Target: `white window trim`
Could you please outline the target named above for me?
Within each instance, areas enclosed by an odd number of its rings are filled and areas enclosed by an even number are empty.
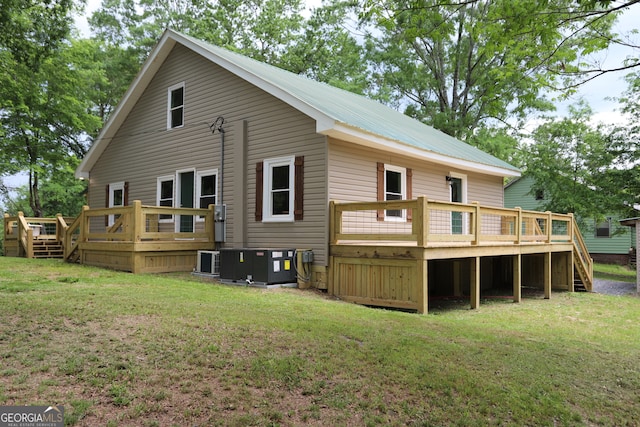
[[[263,163],[263,217],[262,222],[294,222],[295,173],[295,156],[290,156],[278,158],[265,159]],[[272,168],[281,166],[289,166],[289,213],[285,215],[272,215],[272,194],[271,190],[272,184]]]
[[[612,219],[611,217],[607,217],[602,221],[595,221],[595,225],[594,236],[597,239],[602,239],[611,238],[612,234]],[[599,225],[605,223],[609,224],[608,225],[607,229],[608,231],[607,236],[599,236],[598,234],[598,230],[602,227],[599,227]]]
[[[194,204],[199,208],[200,199],[202,195],[201,190],[201,177],[214,175],[216,177],[215,180],[216,185],[214,191],[215,189],[215,199],[217,204],[219,192],[218,191],[218,170],[216,167],[215,169],[205,170],[196,172],[196,191]],[[205,222],[205,217],[201,216],[197,216],[196,219],[197,222]]]
[[[467,182],[467,175],[455,172],[450,172],[449,175],[452,178],[456,178],[461,180],[461,188],[462,198],[461,196],[462,201],[459,203],[468,203]],[[469,214],[465,213],[462,213],[462,219],[463,223],[462,224],[463,230],[469,230]],[[454,202],[451,199],[451,189],[449,189],[449,196],[450,202]],[[451,224],[452,230],[453,228],[453,224]]]
[[[109,197],[108,206],[109,208],[120,207],[124,206],[124,201],[125,181],[110,183],[109,186]],[[121,189],[122,193],[122,205],[114,205],[114,192]],[[108,226],[111,227],[115,222],[115,215],[108,215]]]
[[[186,96],[185,83],[183,80],[183,82],[173,85],[168,88],[167,97],[167,130],[178,129],[184,127],[185,113],[185,100]],[[182,117],[182,124],[179,126],[172,127],[172,116],[171,97],[172,91],[180,88],[184,89],[183,90]]]
[[[172,195],[172,207],[175,207],[176,193],[176,185],[175,187],[176,180],[175,175],[168,175],[162,176],[157,178],[156,201],[156,206],[160,206],[161,190],[161,182],[171,181],[173,190]],[[159,223],[170,223],[174,221],[174,215],[171,215],[171,218],[159,219]]]
[[[406,190],[406,168],[385,164],[384,177],[384,197],[386,202],[387,190],[387,171],[395,172],[401,174],[401,200],[406,200],[407,191]],[[401,209],[401,217],[387,215],[387,210],[384,211],[385,218],[384,216],[385,221],[406,222],[406,209]]]
[[[456,178],[461,179],[461,183],[462,199],[461,203],[468,203],[467,188],[467,175],[465,174],[458,173],[454,172],[450,172],[449,175],[452,178]],[[449,196],[451,202],[451,193],[449,190]]]

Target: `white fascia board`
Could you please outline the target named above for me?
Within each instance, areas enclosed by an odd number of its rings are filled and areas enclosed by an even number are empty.
[[[466,171],[471,171],[495,176],[508,177],[516,177],[522,175],[519,171],[451,157],[430,151],[424,150],[396,141],[388,139],[342,124],[337,123],[331,128],[327,128],[318,132],[327,136],[380,150],[406,155],[411,157],[449,166],[455,168]]]
[[[126,92],[112,113],[93,144],[75,171],[75,177],[81,179],[88,179],[90,170],[95,164],[106,148],[150,82],[175,45],[175,40],[172,40],[172,32],[166,31],[163,35],[156,48],[152,51]]]

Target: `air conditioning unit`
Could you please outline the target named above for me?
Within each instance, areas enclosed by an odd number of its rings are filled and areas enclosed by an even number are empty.
[[[197,252],[197,264],[196,269],[197,273],[210,275],[215,276],[219,276],[220,272],[220,251],[206,251],[202,250]]]

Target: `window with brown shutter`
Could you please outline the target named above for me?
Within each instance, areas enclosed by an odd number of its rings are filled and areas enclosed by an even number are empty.
[[[387,165],[381,162],[377,162],[377,171],[376,175],[377,181],[377,201],[404,200],[408,200],[412,199],[412,170],[409,168],[403,168]],[[410,209],[404,210],[377,210],[376,217],[378,221],[382,221],[386,219],[398,219],[405,220],[410,222],[412,218],[412,212]]]
[[[286,157],[268,159],[256,164],[256,208],[255,217],[256,221],[269,222],[287,222],[303,220],[304,216],[304,156]]]
[[[255,206],[255,221],[262,221],[263,217],[263,171],[264,163],[259,161],[256,165],[256,183]]]

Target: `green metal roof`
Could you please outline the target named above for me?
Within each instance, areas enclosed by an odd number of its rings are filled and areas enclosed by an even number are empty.
[[[376,101],[287,71],[185,35],[176,33],[209,52],[242,69],[268,84],[272,85],[303,103],[342,124],[387,139],[444,156],[508,170],[518,174],[519,170],[506,162],[491,155]]]

